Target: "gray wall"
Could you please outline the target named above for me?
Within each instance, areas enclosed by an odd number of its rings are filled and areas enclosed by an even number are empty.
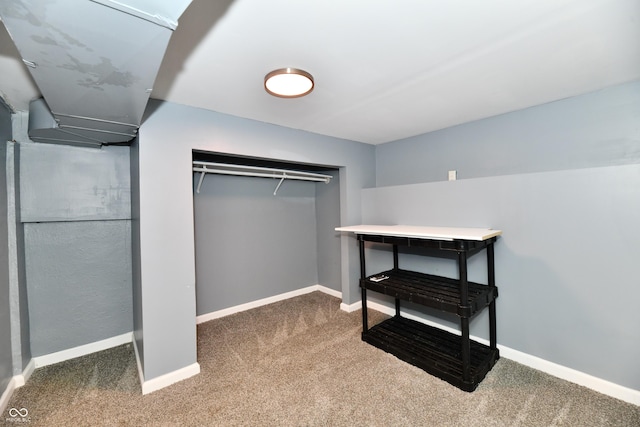
[[[144,374],[146,381],[196,363],[195,308],[195,258],[194,241],[192,149],[303,163],[310,163],[344,167],[345,173],[340,175],[340,224],[352,224],[360,222],[360,190],[375,185],[374,147],[198,109],[170,103],[159,103],[154,101],[149,104],[147,117],[141,126],[137,150],[140,187],[139,235],[140,251],[140,284],[133,286],[141,291],[141,306],[135,306],[142,316],[144,348]],[[331,267],[340,271],[343,298],[348,304],[358,300],[358,250],[347,237],[331,236],[340,244],[341,255],[340,264]]]
[[[529,109],[378,147],[379,184],[388,186],[363,191],[363,220],[370,223],[484,227],[498,228],[505,232],[496,245],[496,272],[500,295],[498,299],[498,344],[637,390],[640,389],[640,370],[637,360],[640,355],[640,311],[627,309],[628,302],[640,299],[636,270],[639,254],[640,229],[637,222],[640,208],[640,84],[634,83]],[[407,255],[403,266],[455,277],[455,263]],[[391,255],[372,246],[370,270],[387,267]],[[472,279],[485,282],[484,255],[479,255],[470,265]],[[473,322],[472,333],[486,338],[486,312]],[[461,177],[473,177],[453,182],[420,182],[446,179],[446,169],[459,169]],[[406,164],[423,157],[425,169],[407,171]],[[389,185],[399,181],[404,185]]]
[[[217,175],[206,175],[199,193],[194,193],[197,309],[199,315],[317,284],[316,196],[314,183],[301,181],[285,181],[274,197],[273,192],[278,180],[258,178]],[[198,184],[199,174],[194,174],[194,185]]]
[[[340,239],[341,233],[335,231],[336,224],[341,224],[340,219],[340,171],[334,170],[330,171],[324,171],[320,173],[334,176],[328,184],[320,183],[316,184],[316,223],[318,283],[323,286],[340,292],[342,291],[341,274],[340,270],[334,267],[341,264],[341,252]]]
[[[13,361],[13,375],[21,375],[31,359],[30,324],[29,325],[28,297],[26,283],[26,272],[24,256],[24,228],[19,218],[20,195],[19,190],[19,151],[18,144],[10,141],[7,145],[7,160],[6,164],[7,172],[7,211],[9,242],[9,269],[11,308],[11,326]],[[19,122],[18,116],[23,113],[17,113],[12,118]]]
[[[40,356],[124,334],[132,331],[131,250],[129,147],[109,147],[94,149],[30,143],[20,143],[20,175],[21,217],[24,224],[26,278],[29,297],[29,314],[32,356]]]
[[[7,205],[6,142],[12,139],[11,112],[0,97],[0,394],[1,396],[13,375],[12,337],[11,332],[10,288],[9,273],[9,243],[7,221]]]
[[[637,125],[640,118],[640,81],[610,88],[584,96],[575,97],[418,136],[376,147],[376,185],[381,186],[407,184],[447,180],[447,170],[458,170],[458,179],[615,165],[634,164],[640,162],[640,130]]]
[[[31,337],[32,356],[40,356],[106,339],[132,331],[131,268],[130,221],[114,221],[85,221],[25,223],[25,239]]]
[[[131,262],[132,274],[132,298],[134,343],[138,353],[140,363],[144,373],[144,354],[142,304],[142,293],[140,237],[140,195],[139,172],[139,151],[138,138],[134,138],[130,147],[130,168],[131,190],[131,242],[132,258]]]

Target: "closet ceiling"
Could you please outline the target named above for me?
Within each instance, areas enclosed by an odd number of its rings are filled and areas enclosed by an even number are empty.
[[[326,135],[373,144],[379,144],[640,79],[640,0],[411,0],[393,1],[371,0],[336,0],[314,1],[286,0],[193,0],[179,18],[159,68],[151,97]],[[0,95],[16,110],[29,110],[29,101],[48,92],[35,84],[4,26],[0,30]],[[315,89],[309,96],[293,99],[270,97],[263,88],[263,78],[269,71],[284,67],[302,68],[315,77]],[[106,22],[91,27],[92,33],[107,46],[121,43],[119,29]],[[47,0],[46,4],[67,3],[63,0]]]

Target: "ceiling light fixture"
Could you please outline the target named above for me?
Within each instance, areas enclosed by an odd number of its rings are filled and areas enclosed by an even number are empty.
[[[282,68],[271,72],[266,75],[264,79],[264,86],[266,91],[273,96],[285,98],[294,98],[306,95],[312,91],[314,87],[314,81],[312,75],[305,71],[293,68]]]

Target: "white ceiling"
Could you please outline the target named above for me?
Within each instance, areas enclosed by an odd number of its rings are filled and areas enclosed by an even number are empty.
[[[179,20],[157,78],[152,97],[321,134],[373,144],[379,144],[640,79],[640,0],[335,0],[313,1],[291,0],[194,0]],[[28,110],[28,101],[40,95],[4,28],[0,26],[0,94],[15,110]],[[315,76],[315,90],[305,98],[283,99],[270,96],[263,89],[263,77],[271,70],[284,67],[302,68]],[[105,39],[117,29],[103,28]]]

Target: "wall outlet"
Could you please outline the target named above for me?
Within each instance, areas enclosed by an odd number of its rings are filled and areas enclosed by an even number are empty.
[[[455,170],[452,170],[448,171],[448,180],[451,181],[455,181],[457,178],[457,171]]]

